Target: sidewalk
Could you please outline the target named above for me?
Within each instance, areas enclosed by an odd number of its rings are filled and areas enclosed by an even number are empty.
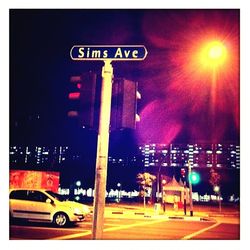
[[[192,218],[189,214],[189,210],[185,216],[183,210],[174,211],[168,210],[164,212],[163,211],[162,209],[158,211],[157,211],[152,208],[148,208],[128,207],[106,207],[105,210],[105,217],[117,217],[121,218],[122,215],[122,217],[131,218],[136,218],[141,219],[139,218],[165,219],[172,219],[200,221],[201,220],[209,220],[208,214],[207,214],[203,212],[196,212]]]
[[[182,207],[182,209],[174,210],[173,206],[169,204],[166,207],[166,212],[163,211],[162,207],[158,207],[158,211],[153,205],[147,205],[145,209],[142,205],[137,204],[131,205],[118,203],[116,204],[107,204],[105,211],[105,217],[117,217],[122,218],[120,217],[131,218],[145,218],[158,219],[158,218],[165,219],[174,220],[209,221],[215,221],[216,218],[227,217],[239,218],[239,212],[237,209],[225,208],[222,209],[222,212],[219,212],[218,208],[213,206],[214,207],[206,206],[194,206],[193,212],[193,216],[190,216],[189,205],[187,208],[186,215],[184,215],[184,211]]]

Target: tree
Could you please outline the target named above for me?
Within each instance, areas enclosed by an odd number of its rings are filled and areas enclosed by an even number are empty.
[[[221,176],[220,174],[213,169],[211,169],[210,172],[210,177],[209,182],[212,186],[214,188],[216,186],[220,186]]]
[[[150,174],[146,172],[144,173],[139,173],[137,176],[137,183],[139,184],[140,188],[140,194],[143,198],[144,202],[144,207],[145,209],[146,201],[146,194],[150,192],[151,189],[152,191],[152,186],[153,184],[156,180],[156,176]]]

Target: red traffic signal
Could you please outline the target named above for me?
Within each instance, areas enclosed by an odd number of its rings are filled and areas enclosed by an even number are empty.
[[[86,73],[85,73],[80,76],[73,76],[70,78],[71,86],[71,90],[69,94],[68,93],[68,98],[70,102],[70,109],[68,112],[68,117],[72,117],[77,118],[79,122],[81,127],[87,127],[91,128],[94,127],[95,109],[96,82],[97,77],[95,73],[90,72]]]
[[[184,179],[186,172],[185,168],[181,168],[181,175]]]
[[[162,186],[165,186],[167,183],[168,182],[164,179],[162,179]]]

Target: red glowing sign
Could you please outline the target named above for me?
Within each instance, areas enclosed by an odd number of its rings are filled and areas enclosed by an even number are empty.
[[[51,172],[35,171],[15,170],[11,170],[10,173],[10,188],[26,188],[43,189],[50,190],[56,192],[58,191],[59,183],[59,172]]]

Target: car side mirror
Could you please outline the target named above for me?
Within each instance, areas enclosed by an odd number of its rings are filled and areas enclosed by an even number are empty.
[[[46,204],[47,203],[53,204],[54,202],[49,198],[47,198],[46,200]]]

